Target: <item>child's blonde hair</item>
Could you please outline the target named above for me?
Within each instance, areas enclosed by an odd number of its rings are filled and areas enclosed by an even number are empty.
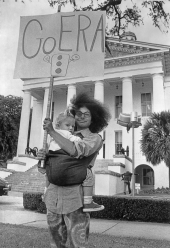
[[[65,111],[60,113],[57,117],[55,121],[55,127],[56,129],[59,128],[60,124],[67,118],[70,117],[74,118],[74,116],[66,109]]]

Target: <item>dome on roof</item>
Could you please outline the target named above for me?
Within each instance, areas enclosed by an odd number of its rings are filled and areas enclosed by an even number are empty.
[[[133,32],[127,31],[129,32],[125,32],[121,35],[121,39],[126,40],[124,39],[129,40],[137,40],[136,36]]]

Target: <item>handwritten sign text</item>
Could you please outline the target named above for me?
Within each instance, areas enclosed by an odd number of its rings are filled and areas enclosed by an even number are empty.
[[[51,15],[37,16],[21,17],[20,27],[20,31],[16,64],[14,78],[35,78],[55,76],[77,77],[78,76],[100,76],[104,71],[105,32],[105,12],[83,12],[68,13],[58,13]]]

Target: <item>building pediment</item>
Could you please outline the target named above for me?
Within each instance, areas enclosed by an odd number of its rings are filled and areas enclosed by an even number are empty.
[[[109,49],[106,49],[105,56],[105,68],[109,68],[113,67],[129,65],[142,63],[146,63],[159,60],[163,61],[164,70],[166,74],[170,74],[170,68],[169,70],[170,60],[170,46],[156,44],[137,41],[124,40],[120,40],[115,38],[107,38],[107,45]]]
[[[138,55],[139,54],[149,54],[155,52],[163,52],[166,50],[170,49],[170,46],[161,45],[150,43],[141,42],[137,41],[133,41],[121,40],[114,38],[107,38],[107,43],[110,51],[106,50],[105,58],[108,59],[106,58],[120,57],[134,54]]]

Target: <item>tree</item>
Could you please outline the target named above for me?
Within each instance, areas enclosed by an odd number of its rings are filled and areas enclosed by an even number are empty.
[[[153,113],[150,117],[146,122],[142,130],[142,138],[140,142],[141,144],[141,150],[146,157],[146,160],[154,165],[158,165],[159,164],[163,161],[169,168],[169,189],[170,187],[170,112],[168,111],[163,111],[159,113]]]
[[[118,36],[120,38],[128,29],[130,25],[137,27],[144,23],[142,15],[142,11],[148,14],[152,21],[153,25],[159,29],[163,32],[168,32],[169,27],[170,15],[167,7],[166,6],[166,2],[170,2],[170,0],[161,1],[147,0],[90,0],[50,0],[46,0],[51,7],[57,6],[66,6],[67,4],[71,4],[73,8],[73,11],[94,11],[105,10],[107,18],[107,23],[111,22],[111,28],[107,24],[106,33],[106,41],[108,35]],[[26,3],[27,0],[15,0],[15,2],[19,2]],[[1,1],[5,2],[5,0],[0,0]],[[28,0],[31,1],[33,0]]]
[[[9,95],[10,96],[3,97],[5,96],[0,96],[0,159],[4,160],[5,161],[12,158],[16,155],[18,138],[20,121],[21,112],[22,104],[22,98]]]
[[[167,8],[165,11],[165,1],[158,1],[148,0],[150,1],[143,0],[139,1],[139,0],[110,0],[93,0],[89,1],[69,0],[48,0],[51,7],[54,7],[55,5],[64,6],[70,2],[73,6],[74,11],[92,11],[105,10],[108,22],[111,21],[111,28],[107,24],[106,33],[106,37],[111,35],[121,37],[127,30],[130,25],[139,26],[144,23],[143,20],[141,9],[148,13],[148,15],[151,19],[154,26],[158,28],[163,32],[168,32],[170,17],[170,15]],[[125,7],[127,8],[123,8],[123,2]]]

